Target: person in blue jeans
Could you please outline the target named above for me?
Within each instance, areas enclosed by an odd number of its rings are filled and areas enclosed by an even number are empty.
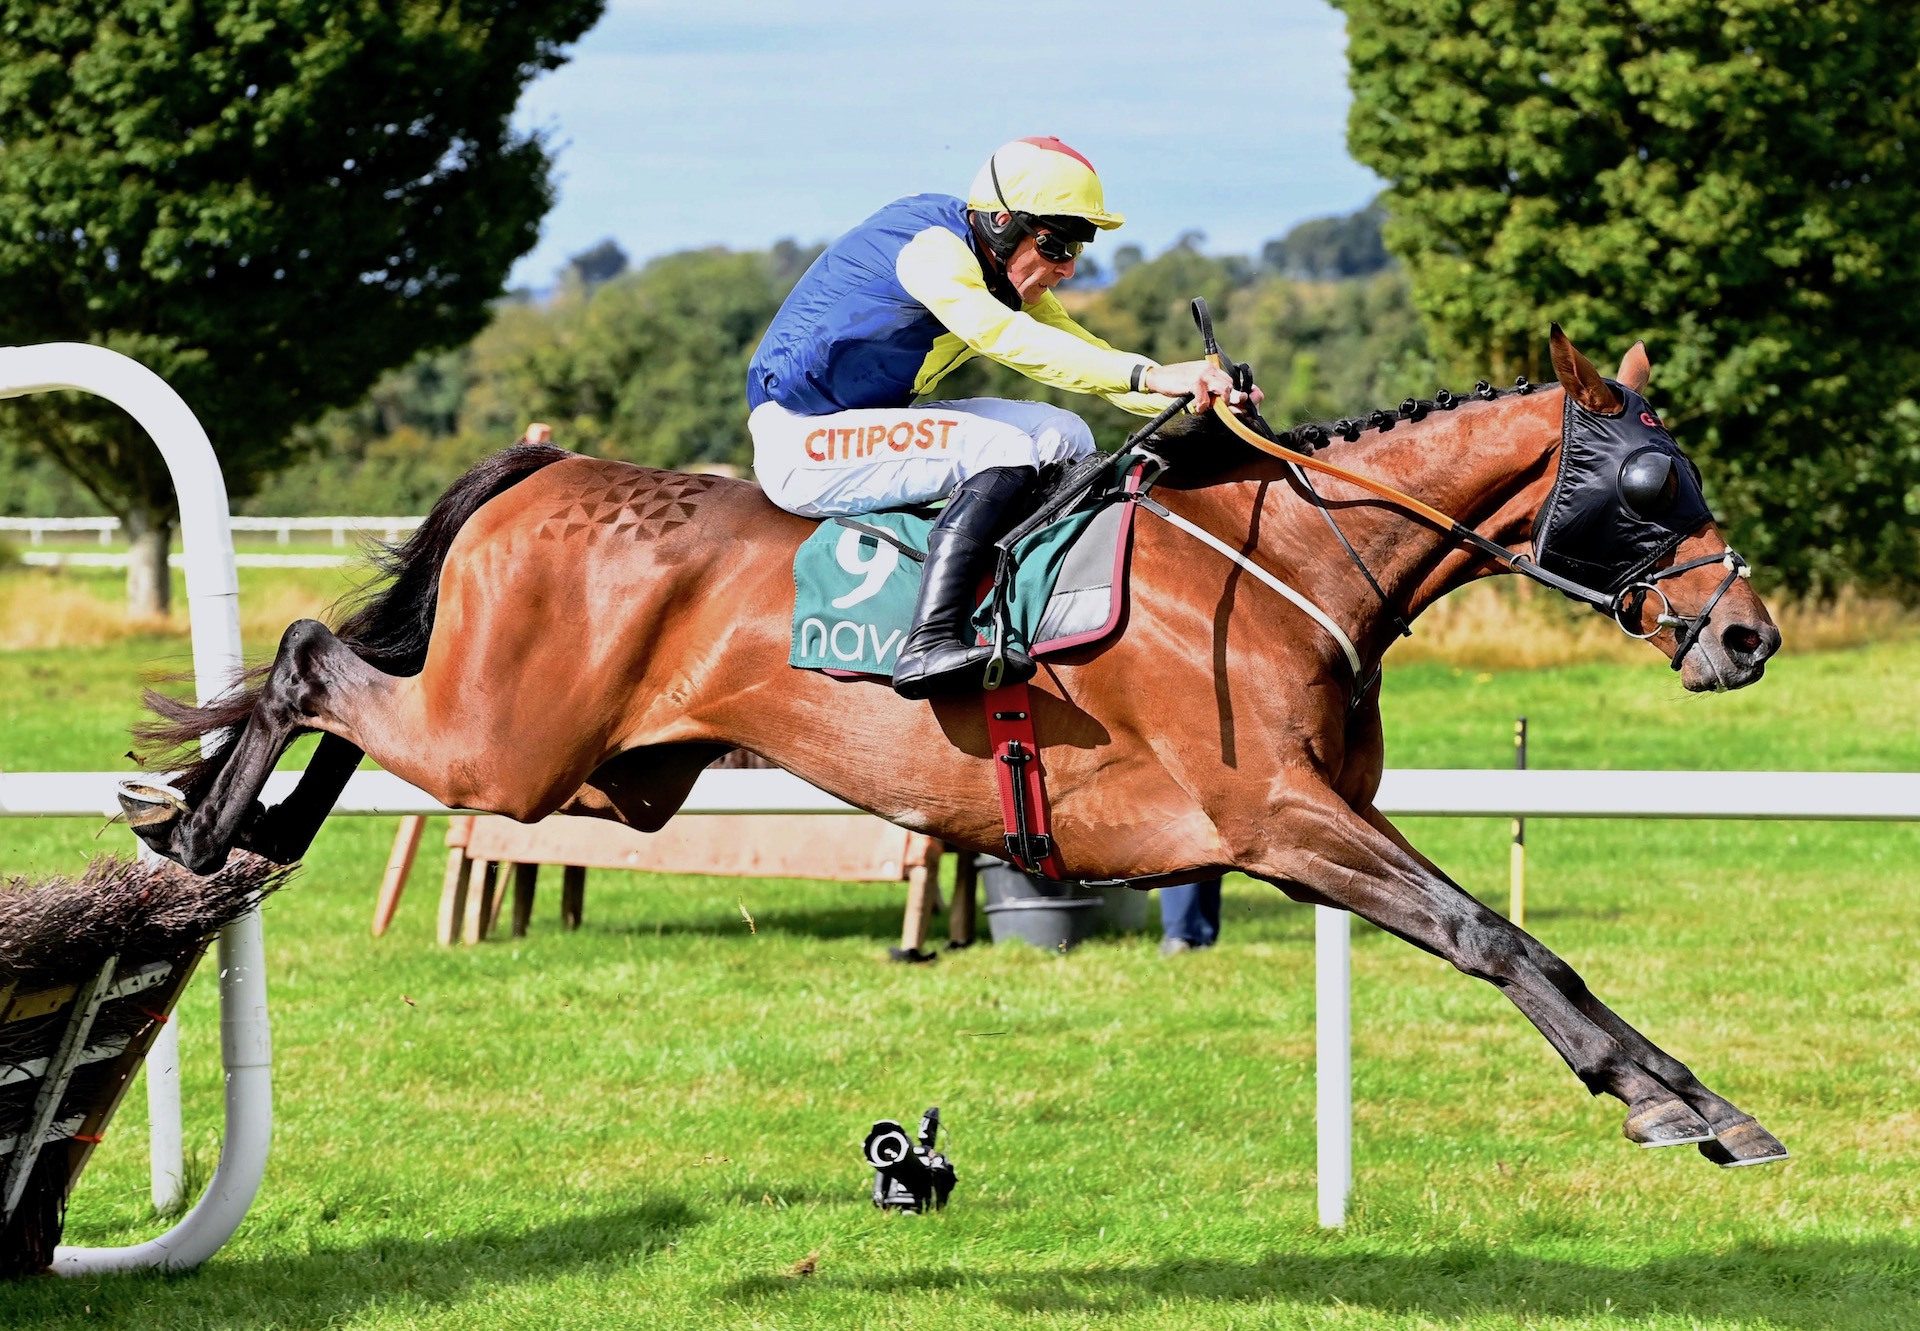
[[[1219,936],[1223,880],[1217,876],[1188,884],[1162,888],[1159,893],[1163,932],[1160,952],[1164,957],[1195,949],[1214,946]]]

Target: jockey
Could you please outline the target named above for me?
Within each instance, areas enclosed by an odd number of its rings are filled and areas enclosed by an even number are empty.
[[[747,375],[755,474],[774,504],[805,517],[851,515],[951,498],[932,531],[912,628],[898,654],[893,687],[910,699],[979,689],[991,648],[977,645],[969,621],[982,560],[1007,512],[1045,463],[1079,458],[1095,450],[1089,427],[1073,413],[1037,402],[992,399],[928,400],[941,380],[967,359],[983,355],[1044,384],[1100,396],[1133,414],[1155,415],[1176,395],[1192,393],[1194,411],[1243,400],[1225,373],[1201,360],[1160,366],[1147,356],[1116,350],[1073,322],[1051,289],[1073,275],[1076,257],[1097,231],[1118,228],[1125,219],[1106,210],[1100,181],[1088,160],[1056,138],[1025,138],[1001,146],[979,171],[965,200],[935,193],[905,197],[887,205],[828,247],[789,293],[754,354]],[[1003,663],[1008,683],[1030,678],[1035,667],[1023,651],[1009,645]]]

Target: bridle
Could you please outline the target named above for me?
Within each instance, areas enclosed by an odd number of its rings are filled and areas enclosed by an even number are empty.
[[[1678,671],[1686,655],[1704,632],[1714,609],[1738,579],[1750,577],[1750,565],[1736,552],[1728,548],[1719,553],[1706,555],[1653,572],[1644,578],[1630,582],[1614,595],[1613,602],[1606,612],[1629,637],[1643,640],[1653,637],[1663,628],[1676,628],[1676,647],[1670,667]],[[1724,564],[1729,571],[1695,616],[1681,616],[1674,613],[1670,600],[1656,583],[1716,563]],[[1635,633],[1620,616],[1625,611],[1639,617],[1647,593],[1659,597],[1662,609],[1654,618],[1654,628],[1644,633]]]
[[[1213,414],[1232,434],[1254,448],[1288,464],[1341,539],[1341,543],[1404,635],[1411,630],[1304,474],[1309,470],[1336,477],[1410,511],[1516,573],[1562,593],[1608,617],[1627,635],[1644,641],[1666,628],[1676,629],[1676,646],[1669,663],[1676,672],[1703,635],[1714,609],[1738,580],[1750,575],[1749,563],[1731,548],[1659,569],[1649,567],[1685,540],[1685,531],[1654,539],[1649,552],[1632,561],[1607,590],[1542,566],[1554,554],[1544,546],[1538,559],[1508,549],[1440,510],[1375,479],[1286,446],[1251,406],[1244,417],[1222,402],[1213,403]],[[1658,583],[1716,563],[1725,564],[1727,574],[1695,615],[1678,615]],[[1192,312],[1204,339],[1208,362],[1228,372],[1243,391],[1251,388],[1251,371],[1227,358],[1219,348],[1204,301],[1195,298]],[[1562,418],[1562,471],[1535,521],[1545,539],[1568,481],[1567,460],[1577,417],[1571,403]],[[1188,396],[1171,407],[1129,439],[1129,448],[1144,442],[1192,399]],[[1657,597],[1661,608],[1647,633],[1635,632],[1627,616],[1639,619],[1649,595]],[[1432,404],[1403,403],[1401,416],[1417,419],[1426,414],[1420,406],[1448,408],[1458,400],[1445,393]],[[1536,388],[1522,379],[1510,390],[1497,390],[1481,384],[1474,395],[1486,401],[1511,393],[1528,394]],[[1616,384],[1626,410],[1640,399],[1632,391]],[[1360,421],[1339,422],[1344,437],[1357,438]],[[1651,411],[1640,417],[1660,432],[1648,438],[1666,438]],[[1369,421],[1381,428],[1391,428],[1391,422]],[[1582,412],[1586,424],[1597,418]]]

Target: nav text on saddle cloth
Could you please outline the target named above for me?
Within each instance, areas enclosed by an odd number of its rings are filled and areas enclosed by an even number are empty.
[[[825,522],[797,549],[794,561],[795,602],[789,663],[797,668],[883,676],[892,674],[911,618],[930,518],[909,513],[887,512]],[[1117,628],[1124,594],[1124,565],[1131,504],[1112,504],[1064,516],[1020,542],[1007,595],[1007,623],[1012,639],[1043,655],[1100,640]],[[974,624],[982,642],[992,641],[994,617],[988,604],[975,612]]]

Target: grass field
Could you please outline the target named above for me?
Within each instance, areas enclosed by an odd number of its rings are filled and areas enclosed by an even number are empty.
[[[1796,1157],[1782,1167],[1720,1172],[1687,1149],[1644,1153],[1619,1138],[1620,1107],[1587,1097],[1534,1031],[1494,990],[1363,926],[1355,930],[1356,1192],[1348,1229],[1326,1234],[1313,1224],[1312,917],[1258,884],[1230,882],[1222,947],[1163,962],[1148,936],[1090,944],[1064,957],[983,947],[910,970],[883,962],[902,904],[898,887],[596,876],[581,933],[560,934],[547,883],[531,938],[451,952],[431,946],[431,856],[392,935],[372,942],[365,927],[392,823],[343,819],[328,826],[299,880],[267,908],[278,1098],[274,1160],[261,1199],[234,1243],[197,1274],[0,1287],[0,1327],[1292,1327],[1909,1328],[1920,1324],[1920,994],[1919,827],[1536,820],[1529,829],[1533,927],[1634,1020],[1782,1136]],[[1783,657],[1755,690],[1725,697],[1685,696],[1658,658],[1515,673],[1412,663],[1387,674],[1389,761],[1398,766],[1506,766],[1514,714],[1531,717],[1536,766],[1916,770],[1920,762],[1920,642],[1911,635],[1863,648]],[[185,640],[163,636],[0,653],[0,765],[13,770],[115,767],[143,667],[186,663]],[[960,1184],[947,1214],[893,1219],[872,1211],[857,1145],[874,1117],[908,1117],[940,1103]],[[143,1119],[136,1095],[77,1194],[68,1239],[113,1244],[149,1236]],[[219,1083],[214,994],[203,982],[185,1002],[189,1139],[202,1171],[216,1155]],[[1411,821],[1413,839],[1492,902],[1504,900],[1506,824],[1488,820]],[[124,833],[68,822],[0,825],[0,864],[8,873],[74,869]],[[246,598],[288,595],[280,574],[248,580]]]

